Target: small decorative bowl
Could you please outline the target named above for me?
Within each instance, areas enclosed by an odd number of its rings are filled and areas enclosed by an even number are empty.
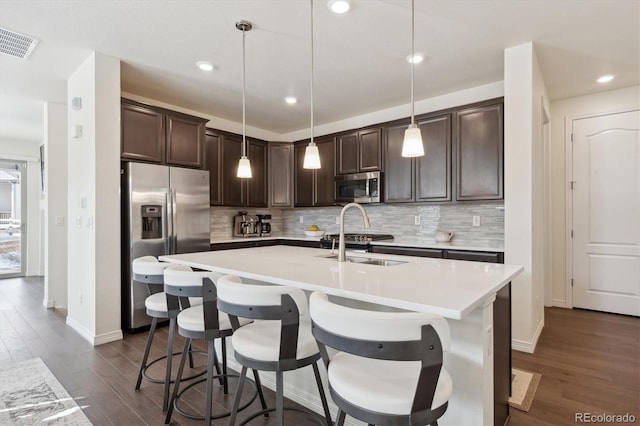
[[[323,235],[324,235],[325,231],[320,230],[318,231],[311,231],[305,230],[305,235],[312,237],[319,237]]]

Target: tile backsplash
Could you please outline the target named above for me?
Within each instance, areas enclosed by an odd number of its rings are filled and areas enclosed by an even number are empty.
[[[436,230],[449,230],[454,231],[454,241],[468,243],[504,243],[504,208],[503,203],[489,203],[485,204],[451,204],[443,205],[397,204],[363,205],[370,219],[371,228],[364,230],[360,212],[353,209],[347,211],[345,218],[345,232],[362,232],[391,234],[398,238],[403,237],[410,237],[430,240],[434,240]],[[319,208],[274,209],[243,209],[251,214],[272,214],[272,233],[299,236],[304,236],[304,230],[314,224],[327,233],[339,233],[339,227],[336,223],[336,217],[340,216],[341,207],[323,207]],[[210,212],[211,218],[211,241],[228,239],[232,237],[233,216],[238,214],[241,208],[212,207]],[[480,226],[473,227],[473,216],[480,216]],[[415,225],[415,216],[419,216],[420,225]],[[304,223],[299,223],[302,216]]]

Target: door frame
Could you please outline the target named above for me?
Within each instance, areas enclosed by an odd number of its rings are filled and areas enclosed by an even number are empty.
[[[579,114],[565,117],[565,152],[566,188],[565,201],[566,205],[565,230],[565,246],[566,250],[565,279],[565,307],[573,310],[573,288],[572,284],[573,272],[573,240],[571,233],[573,226],[573,193],[571,188],[571,184],[573,177],[573,143],[572,139],[573,127],[573,122],[577,120],[599,117],[636,111],[640,110],[637,106],[596,113]]]
[[[0,158],[0,162],[16,164],[19,168],[20,174],[20,272],[0,274],[0,279],[26,276],[27,237],[28,199],[27,164],[26,160],[13,159],[9,157],[4,158]]]

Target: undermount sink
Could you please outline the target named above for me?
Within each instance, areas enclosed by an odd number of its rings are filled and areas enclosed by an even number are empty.
[[[347,256],[346,259],[347,262],[362,264],[365,264],[381,266],[393,266],[403,264],[409,262],[387,259],[370,258],[362,257],[355,257]],[[329,255],[322,255],[318,257],[325,257],[323,258],[336,259],[337,261],[338,255],[336,254],[331,254]]]

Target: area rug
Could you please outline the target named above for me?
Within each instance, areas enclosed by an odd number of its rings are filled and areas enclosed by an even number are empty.
[[[512,368],[512,394],[509,400],[509,405],[517,409],[527,412],[530,408],[532,403],[538,386],[541,379],[541,374],[520,369]]]
[[[39,424],[52,425],[78,426],[91,425],[91,423],[73,398],[69,395],[40,358],[30,360],[17,363],[0,371],[0,425],[11,425],[22,426]]]

